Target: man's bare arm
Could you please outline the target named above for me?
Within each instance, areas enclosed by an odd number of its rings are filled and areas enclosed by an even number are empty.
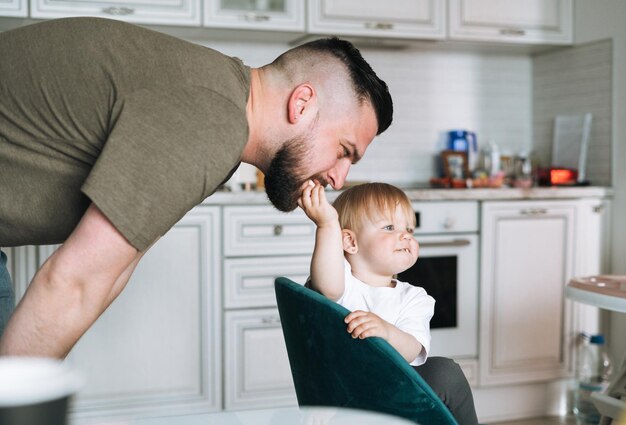
[[[23,355],[44,356],[64,358],[78,340],[123,289],[142,255],[125,239],[93,203],[87,210],[76,228],[67,240],[42,266],[33,279],[25,295],[11,318],[0,342],[0,355]]]

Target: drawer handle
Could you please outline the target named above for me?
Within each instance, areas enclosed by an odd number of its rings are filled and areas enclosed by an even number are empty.
[[[280,318],[279,316],[267,316],[262,318],[262,323],[267,324],[279,324],[281,323]]]
[[[531,208],[529,209],[525,209],[520,211],[521,214],[524,215],[538,215],[547,214],[547,209],[543,208]]]
[[[243,19],[249,22],[266,22],[270,20],[270,16],[261,14],[252,13],[248,13],[242,16],[245,18]]]
[[[112,15],[121,16],[133,14],[135,10],[133,8],[123,7],[111,6],[102,9],[102,12],[108,14]]]
[[[429,242],[419,243],[419,248],[445,247],[457,247],[470,245],[470,241],[466,239],[456,239],[449,241],[433,242]]]
[[[503,28],[505,29],[500,29],[500,35],[517,36],[523,36],[525,35],[525,31],[520,29],[510,28]]]
[[[391,30],[395,27],[392,23],[378,22],[366,22],[364,26],[368,29],[383,30]]]
[[[283,230],[283,226],[281,225],[275,225],[273,229],[273,232],[275,236],[280,236],[282,234]]]
[[[596,213],[602,213],[606,207],[602,204],[593,207],[593,212]]]

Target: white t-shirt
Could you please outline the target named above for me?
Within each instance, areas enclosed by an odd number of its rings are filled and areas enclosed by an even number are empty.
[[[426,361],[430,347],[431,340],[429,323],[434,313],[435,300],[421,287],[417,287],[405,282],[394,280],[396,287],[376,287],[365,284],[352,275],[350,264],[345,260],[345,289],[343,294],[337,302],[351,311],[359,310],[372,312],[401,330],[414,336],[423,347],[419,355],[410,364],[417,367]]]

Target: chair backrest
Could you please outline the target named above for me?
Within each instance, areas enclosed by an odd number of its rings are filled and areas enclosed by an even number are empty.
[[[280,276],[275,282],[276,297],[298,402],[300,406],[335,406],[376,411],[406,418],[423,425],[457,425],[456,421],[444,404],[405,359],[383,339],[375,337],[354,340],[347,331],[343,320],[350,311],[316,292]]]

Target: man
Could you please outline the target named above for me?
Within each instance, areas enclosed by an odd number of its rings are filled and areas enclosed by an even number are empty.
[[[0,354],[63,357],[123,289],[144,252],[180,218],[228,179],[242,160],[263,170],[268,198],[282,212],[296,208],[303,183],[310,179],[341,189],[350,166],[361,158],[372,139],[391,124],[393,103],[386,87],[351,44],[337,39],[319,40],[290,50],[270,64],[254,70],[215,51],[162,34],[112,20],[79,18],[48,21],[0,34],[0,247],[64,242],[37,273],[0,339]],[[0,275],[0,298],[11,283]],[[8,313],[0,311],[0,326]]]

